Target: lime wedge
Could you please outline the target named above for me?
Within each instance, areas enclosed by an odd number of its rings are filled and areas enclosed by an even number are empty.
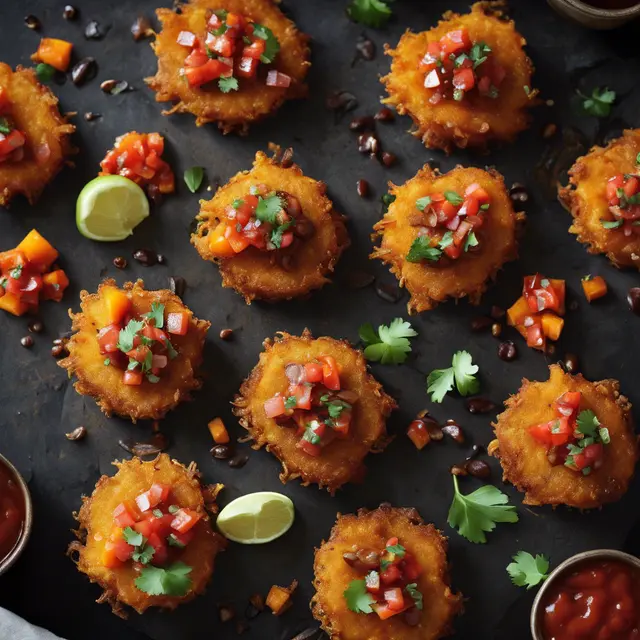
[[[132,235],[133,229],[149,215],[149,204],[144,192],[135,182],[121,176],[111,175],[98,177],[86,184],[79,195],[76,206],[76,220],[77,228],[83,236],[96,241],[118,241],[123,240]]]
[[[273,492],[256,492],[237,498],[225,507],[220,513],[217,520],[217,525],[222,534],[230,540],[244,544],[260,544],[269,542],[283,535],[292,526],[294,519],[294,506],[292,502],[287,496]]]

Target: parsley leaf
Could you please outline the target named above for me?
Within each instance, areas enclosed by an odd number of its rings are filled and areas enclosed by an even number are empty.
[[[453,389],[454,381],[454,373],[453,368],[434,370],[427,376],[427,391],[431,396],[431,401],[434,402],[441,403],[447,393]]]
[[[184,548],[186,545],[180,540],[178,538],[174,533],[172,533],[167,537],[167,541],[169,546],[173,546],[179,548]]]
[[[119,350],[125,353],[133,349],[133,342],[136,335],[144,326],[144,322],[137,320],[130,320],[126,327],[120,330],[119,334],[119,338],[117,346]]]
[[[164,312],[165,306],[161,303],[153,302],[151,306],[151,310],[147,313],[143,314],[143,317],[147,318],[149,321],[153,321],[155,328],[162,329],[164,325]]]
[[[359,334],[361,339],[366,346],[364,353],[367,360],[384,364],[400,364],[406,361],[407,355],[411,350],[409,338],[417,336],[417,332],[412,327],[410,323],[405,321],[401,318],[395,318],[388,327],[384,325],[379,325],[377,334],[370,323],[366,323],[359,328]]]
[[[583,410],[578,415],[576,421],[578,431],[588,437],[593,437],[596,435],[597,429],[600,425],[600,422],[592,410]]]
[[[443,193],[447,201],[455,206],[462,205],[465,199],[455,191],[448,190]]]
[[[238,79],[232,76],[218,78],[218,86],[221,92],[226,94],[232,91],[238,91],[239,87]]]
[[[601,89],[599,87],[594,88],[590,97],[587,96],[578,91],[578,95],[582,98],[582,107],[585,113],[597,117],[606,117],[610,115],[611,109],[611,105],[615,102],[616,96],[616,92],[607,88]]]
[[[327,408],[328,413],[331,419],[335,420],[339,419],[342,413],[346,410],[351,409],[351,405],[345,401],[339,400],[334,400],[329,402],[325,403]]]
[[[423,607],[423,597],[422,593],[418,590],[417,583],[411,583],[404,586],[407,592],[412,598],[417,609],[422,611]]]
[[[9,274],[11,278],[16,279],[20,279],[23,269],[23,264],[19,264],[11,270]]]
[[[194,193],[198,190],[202,183],[204,175],[204,171],[203,167],[196,166],[186,170],[184,173],[184,181],[190,191]]]
[[[471,542],[476,543],[486,543],[485,532],[489,532],[495,529],[496,523],[503,522],[515,523],[519,519],[514,505],[508,505],[508,496],[492,485],[485,485],[468,495],[464,495],[459,492],[457,476],[453,476],[454,490],[454,497],[448,515],[448,523],[451,527],[456,528],[461,535]]]
[[[421,211],[423,211],[432,203],[432,199],[430,196],[426,196],[416,200],[416,208]]]
[[[259,24],[254,23],[253,27],[254,27],[253,35],[264,40],[265,42],[265,50],[260,59],[261,62],[268,64],[273,62],[280,49],[280,45],[277,39],[273,33],[269,28]]]
[[[431,400],[438,403],[442,402],[446,394],[453,389],[454,381],[459,393],[463,396],[471,395],[475,393],[479,390],[479,382],[474,376],[479,370],[478,366],[472,363],[472,357],[467,351],[457,351],[452,358],[452,367],[445,369],[437,369],[432,371],[427,378],[427,392],[431,394]]]
[[[378,28],[384,25],[389,19],[392,13],[387,4],[388,0],[352,0],[347,9],[347,13],[352,20],[371,27]]]
[[[600,221],[603,228],[608,229],[614,229],[618,228],[622,226],[623,222],[622,220],[607,220],[601,219]]]
[[[446,231],[440,240],[438,244],[439,248],[443,249],[452,244],[453,244],[453,232],[451,231]]]
[[[543,555],[536,555],[535,558],[529,553],[524,551],[519,551],[513,558],[514,562],[509,564],[506,569],[511,578],[513,583],[517,586],[525,586],[529,589],[546,580],[548,576],[549,562],[547,558]]]
[[[292,220],[287,222],[274,228],[271,233],[270,241],[278,250],[281,246],[282,241],[284,232],[286,231],[296,223]]]
[[[186,595],[193,584],[188,576],[193,568],[181,562],[176,562],[166,568],[151,566],[143,567],[140,572],[140,576],[135,580],[135,584],[138,589],[150,595],[164,595],[182,597]]]
[[[429,237],[425,236],[418,236],[413,242],[406,257],[407,261],[414,263],[422,262],[424,259],[433,262],[437,262],[440,258],[443,252],[437,247],[431,246],[431,241]]]
[[[103,361],[104,366],[109,366],[111,362],[110,358],[105,358],[104,363]]]
[[[136,531],[130,527],[125,527],[123,530],[123,537],[126,542],[131,545],[136,547],[142,545],[146,540],[142,534]]]
[[[285,403],[285,409],[295,409],[297,406],[297,398],[294,396],[290,396],[286,398]]]
[[[405,556],[406,550],[403,545],[397,544],[395,545],[391,545],[386,547],[386,551],[393,554],[398,557],[400,557],[400,558]]]
[[[45,83],[50,81],[54,77],[56,70],[53,66],[45,63],[38,63],[35,68],[35,72],[38,79],[41,83]]]
[[[349,584],[347,588],[343,593],[348,608],[355,613],[363,613],[368,614],[374,612],[371,606],[375,601],[371,594],[366,590],[366,583],[364,579],[360,579],[358,580],[352,580]]]
[[[493,51],[490,46],[483,42],[478,42],[471,47],[470,53],[470,57],[473,62],[473,68],[475,69],[487,60],[488,55]]]
[[[135,551],[133,552],[132,557],[133,561],[139,562],[144,565],[147,565],[152,559],[155,553],[155,548],[148,544],[143,547],[137,547]]]
[[[171,341],[167,338],[164,343],[166,348],[167,348],[168,354],[169,359],[171,360],[178,356],[178,353],[174,346],[172,345]]]
[[[469,248],[477,246],[479,243],[475,234],[472,230],[467,235],[465,240],[464,249],[465,252],[468,252]]]
[[[263,222],[267,222],[273,225],[277,225],[277,214],[283,209],[283,203],[281,198],[275,194],[264,198],[259,195],[255,214],[257,219]]]
[[[387,212],[390,205],[391,204],[395,201],[396,198],[397,197],[391,194],[387,193],[381,196],[381,200],[383,207],[383,213]]]

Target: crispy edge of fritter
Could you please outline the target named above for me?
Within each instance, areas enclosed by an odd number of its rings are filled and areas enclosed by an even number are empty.
[[[604,401],[612,401],[619,410],[626,434],[631,437],[634,444],[633,450],[627,452],[634,458],[634,466],[639,457],[639,436],[635,436],[631,410],[632,406],[627,397],[621,394],[619,381],[612,379],[591,382],[579,374],[573,376],[564,372],[559,365],[550,365],[550,379],[542,381],[522,380],[522,385],[516,394],[510,396],[504,403],[506,408],[492,424],[496,437],[489,446],[488,453],[499,460],[503,470],[503,480],[508,482],[526,495],[522,503],[534,506],[549,504],[555,507],[561,504],[583,510],[601,507],[604,504],[617,501],[624,495],[633,476],[633,472],[626,478],[614,479],[615,491],[600,487],[600,491],[594,493],[590,500],[566,502],[566,494],[573,485],[590,481],[602,474],[602,468],[590,476],[583,476],[563,467],[559,467],[559,472],[564,474],[563,485],[564,495],[545,495],[541,497],[524,474],[518,469],[517,460],[512,460],[510,455],[505,455],[504,447],[500,448],[500,433],[502,425],[514,420],[514,416],[518,415],[518,423],[523,425],[522,432],[534,422],[527,419],[527,410],[523,406],[522,396],[530,388],[543,385],[558,385],[557,392],[553,397],[559,397],[566,391],[570,390],[576,385],[589,385],[591,390]],[[543,447],[531,439],[531,446],[539,449]],[[549,465],[545,453],[544,464]],[[611,472],[607,478],[611,481]],[[598,411],[594,408],[597,416]]]
[[[284,15],[274,0],[193,0],[183,5],[181,15],[163,7],[155,11],[162,28],[151,45],[158,59],[157,75],[144,79],[148,86],[156,93],[156,102],[176,102],[171,109],[163,111],[163,116],[178,113],[191,113],[196,116],[196,125],[201,126],[209,122],[217,122],[219,129],[225,134],[232,132],[247,135],[250,124],[276,112],[287,99],[305,98],[309,90],[304,82],[310,63],[309,36],[299,31],[294,23]],[[225,9],[250,16],[256,22],[265,24],[273,31],[282,46],[272,67],[289,75],[293,82],[289,88],[266,87],[241,79],[240,91],[226,94],[203,92],[200,88],[188,89],[187,99],[183,94],[185,88],[176,85],[183,80],[174,77],[182,64],[184,47],[175,44],[175,37],[183,27],[189,27],[189,19],[192,12],[198,12],[204,9]],[[180,62],[176,64],[174,58],[181,54]],[[248,88],[252,95],[246,101]]]
[[[491,20],[511,28],[513,41],[506,46],[512,47],[511,55],[504,55],[504,61],[516,61],[523,65],[524,85],[531,87],[531,77],[534,71],[533,63],[524,51],[526,40],[516,31],[514,21],[504,19],[505,0],[475,2],[469,14],[457,14],[451,11],[445,13],[442,20],[432,29],[417,34],[407,30],[394,49],[385,44],[385,54],[392,57],[391,71],[381,79],[389,95],[381,102],[395,107],[399,114],[410,116],[414,123],[413,135],[421,140],[426,147],[441,149],[448,154],[456,147],[461,148],[473,147],[485,152],[490,141],[513,141],[518,133],[528,128],[530,121],[527,108],[537,104],[537,90],[531,88],[528,94],[522,93],[526,100],[517,100],[518,93],[512,92],[507,103],[510,113],[509,121],[514,123],[503,132],[496,133],[487,121],[483,122],[480,128],[474,125],[481,110],[474,107],[462,105],[463,118],[459,114],[461,108],[457,105],[444,104],[440,106],[421,105],[419,112],[412,103],[417,95],[423,95],[424,72],[415,77],[415,70],[406,69],[402,56],[405,47],[413,48],[412,39],[423,39],[425,52],[428,43],[427,34],[442,30],[450,20]],[[438,119],[434,114],[445,109],[452,114]],[[491,110],[484,110],[489,121],[491,117]],[[513,67],[515,62],[511,62],[507,67]]]
[[[458,299],[468,297],[470,304],[479,305],[483,293],[487,290],[489,282],[495,281],[498,272],[507,262],[515,260],[518,256],[517,238],[527,216],[522,212],[514,212],[502,175],[494,169],[483,170],[478,168],[457,166],[445,174],[426,165],[402,185],[389,184],[389,192],[396,197],[381,220],[374,225],[373,242],[380,241],[380,246],[375,246],[369,258],[378,259],[389,265],[390,270],[398,279],[400,287],[406,287],[411,296],[407,306],[410,315],[433,309],[448,298]],[[472,173],[475,177],[468,183],[477,182],[486,187],[488,176],[497,183],[497,188],[501,190],[502,207],[509,207],[513,225],[513,234],[511,240],[501,248],[498,256],[488,264],[484,278],[479,284],[470,286],[465,281],[464,270],[470,269],[475,265],[474,273],[477,273],[478,260],[486,261],[486,256],[482,253],[475,255],[463,256],[448,267],[431,267],[426,264],[410,265],[420,268],[420,282],[413,283],[414,278],[403,275],[403,268],[406,263],[406,255],[397,254],[395,250],[384,246],[385,228],[394,226],[399,217],[406,218],[414,212],[415,202],[402,203],[403,190],[412,189],[416,182],[423,183],[430,188],[434,181],[453,177],[457,179],[460,172]],[[441,289],[442,274],[453,271],[462,271],[453,289],[438,294],[437,289]],[[486,255],[496,252],[495,240],[489,236],[485,248]],[[492,224],[492,212],[490,208],[487,226]]]
[[[16,105],[15,119],[21,130],[26,131],[28,148],[43,141],[41,135],[36,142],[33,138],[34,123],[46,133],[52,156],[44,163],[38,165],[33,159],[23,160],[14,167],[0,164],[0,206],[7,206],[15,195],[23,195],[31,205],[35,203],[44,188],[62,168],[68,156],[77,151],[70,142],[69,137],[77,129],[61,115],[58,106],[58,99],[49,88],[39,83],[33,69],[18,65],[14,72],[9,65],[0,62],[0,78],[7,75],[12,85],[15,78],[24,79],[30,88],[30,95],[24,96],[21,91],[17,97],[10,90],[10,98]]]
[[[289,462],[277,442],[270,444],[264,434],[265,430],[261,423],[266,417],[254,416],[251,409],[251,400],[263,378],[264,366],[273,349],[301,342],[311,343],[315,341],[310,331],[306,328],[300,336],[294,336],[283,331],[277,333],[273,339],[267,338],[263,343],[264,349],[257,364],[243,382],[233,402],[233,412],[239,419],[239,424],[248,431],[253,441],[252,448],[257,450],[263,447],[281,461],[282,467],[279,479],[284,483],[299,478],[304,487],[313,483],[318,484],[319,488],[326,488],[332,495],[343,485],[364,469],[364,457],[354,461],[353,467],[345,480],[335,484],[321,475],[307,473],[297,464]],[[386,431],[386,419],[397,406],[395,400],[385,392],[382,386],[369,372],[362,352],[353,348],[348,341],[323,336],[322,339],[336,348],[348,348],[357,354],[357,366],[370,390],[370,397],[359,397],[358,403],[372,401],[377,404],[380,423],[375,426],[380,435],[372,445],[367,453],[381,453],[391,440]],[[354,420],[359,420],[357,411]]]
[[[640,129],[626,129],[620,138],[613,140],[605,147],[593,146],[586,155],[579,157],[568,172],[570,182],[564,187],[559,186],[558,199],[574,218],[568,231],[576,236],[576,240],[585,245],[588,252],[592,254],[605,254],[615,267],[635,267],[640,269],[640,237],[635,235],[627,240],[619,231],[595,227],[589,219],[596,213],[592,204],[581,197],[577,190],[583,181],[589,185],[591,168],[600,165],[605,173],[609,165],[615,166],[616,161],[624,162],[625,149],[631,150],[634,158],[640,151]],[[607,177],[613,177],[613,172],[607,176],[595,171],[595,179],[602,183],[599,187],[603,200]],[[631,162],[627,168],[631,171],[636,166]],[[617,173],[627,173],[621,170]]]
[[[448,539],[432,524],[425,524],[416,508],[400,508],[385,504],[373,510],[359,509],[356,514],[337,514],[337,519],[331,531],[328,541],[322,541],[320,547],[315,549],[314,560],[314,578],[313,585],[317,591],[311,599],[310,607],[314,618],[320,622],[323,630],[334,640],[349,640],[352,636],[344,631],[348,624],[340,625],[342,630],[332,623],[331,613],[324,610],[322,602],[325,590],[331,591],[336,589],[334,575],[324,576],[321,561],[321,555],[332,543],[348,541],[342,539],[342,530],[345,524],[356,524],[365,528],[370,527],[371,531],[385,539],[398,534],[394,529],[394,520],[404,520],[419,541],[411,546],[415,548],[432,543],[437,547],[441,560],[433,571],[429,566],[429,573],[442,583],[445,598],[450,606],[447,623],[434,635],[425,636],[423,627],[403,627],[401,637],[405,640],[435,640],[453,633],[453,618],[463,612],[463,597],[460,593],[454,594],[451,589],[447,557]],[[353,540],[354,546],[362,542],[363,538]],[[402,541],[406,542],[407,536],[402,535]],[[360,621],[358,614],[353,614]],[[352,614],[347,610],[348,616]]]
[[[72,331],[76,332],[71,337],[67,345],[69,355],[58,362],[59,366],[67,370],[69,377],[75,375],[77,379],[73,386],[79,394],[92,396],[102,411],[109,417],[113,413],[130,418],[133,423],[140,419],[159,420],[180,403],[191,399],[191,391],[199,389],[202,384],[197,375],[197,371],[203,360],[202,353],[207,332],[211,325],[209,321],[201,320],[192,315],[190,319],[190,329],[186,336],[178,336],[177,338],[197,339],[200,345],[200,358],[189,358],[191,372],[188,378],[179,387],[167,388],[163,402],[154,407],[145,407],[138,404],[136,411],[128,411],[122,408],[122,401],[118,399],[119,394],[92,383],[85,374],[75,351],[83,346],[76,343],[78,335],[87,332],[90,338],[95,339],[96,329],[84,313],[85,305],[99,298],[102,288],[106,286],[118,286],[114,279],[107,279],[100,284],[96,293],[90,295],[85,289],[80,292],[81,311],[75,314],[69,308],[69,315],[72,321]],[[192,313],[180,298],[167,289],[152,291],[145,290],[143,281],[139,278],[135,283],[127,282],[122,287],[125,291],[140,295],[147,294],[151,302],[172,303],[177,304]],[[161,389],[167,382],[161,377],[159,382],[154,385],[154,389]],[[99,356],[102,361],[105,356]]]
[[[305,175],[298,165],[282,166],[279,160],[281,148],[274,144],[270,144],[275,156],[269,158],[263,151],[257,153],[251,170],[239,172],[217,190],[212,199],[207,201],[200,200],[201,210],[198,219],[206,220],[191,237],[191,241],[203,259],[219,264],[223,287],[232,288],[243,296],[248,305],[255,299],[271,302],[302,297],[330,282],[326,276],[333,271],[343,251],[351,245],[345,222],[345,217],[334,209],[333,203],[326,195],[326,184]],[[304,267],[300,270],[300,260],[294,260],[292,268],[286,269],[271,260],[273,256],[250,247],[233,258],[219,259],[212,257],[205,234],[217,226],[216,214],[232,203],[234,197],[229,197],[229,192],[244,182],[262,182],[276,190],[286,191],[299,198],[303,213],[313,222],[316,229],[315,235],[304,242],[304,246],[281,250],[284,255],[304,256]],[[263,286],[250,285],[249,280],[255,273],[267,276],[279,286],[273,287],[271,282]],[[326,239],[320,236],[318,225],[330,223],[334,226],[334,237]],[[328,246],[317,247],[322,251],[319,261],[306,259],[311,249],[322,243]],[[303,189],[312,191],[311,198],[301,197]],[[271,180],[264,180],[265,172]],[[256,172],[264,174],[258,178]]]
[[[225,486],[221,484],[201,485],[199,472],[194,461],[187,467],[162,452],[156,459],[146,462],[137,457],[124,461],[116,461],[112,463],[118,470],[114,476],[102,475],[97,482],[91,496],[82,496],[82,504],[79,512],[74,512],[73,516],[78,522],[78,530],[71,530],[77,539],[68,544],[67,554],[74,562],[80,572],[85,574],[91,582],[99,585],[104,591],[95,602],[108,604],[115,615],[124,619],[128,618],[128,612],[124,605],[130,605],[139,615],[150,607],[159,607],[171,610],[203,593],[212,574],[216,555],[226,547],[226,540],[212,529],[209,514],[216,514],[218,510],[216,503],[217,496]],[[166,463],[175,471],[184,475],[187,482],[200,493],[201,501],[196,510],[203,515],[203,525],[210,536],[215,548],[212,556],[209,560],[210,564],[199,577],[198,584],[185,596],[143,596],[143,606],[137,607],[119,598],[119,588],[113,579],[102,579],[91,576],[87,571],[90,567],[83,561],[87,538],[91,533],[91,511],[96,502],[96,491],[105,489],[121,473],[137,473],[140,465],[153,465],[156,474],[169,473],[159,468]],[[162,477],[157,477],[156,481],[162,482]],[[108,571],[115,576],[115,570]]]

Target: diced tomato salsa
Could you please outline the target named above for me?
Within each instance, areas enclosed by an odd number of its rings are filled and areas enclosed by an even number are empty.
[[[7,162],[19,162],[24,158],[26,141],[26,134],[18,128],[11,116],[12,103],[6,89],[0,86],[0,164]]]
[[[353,404],[358,400],[355,392],[341,389],[340,370],[335,358],[327,355],[302,363],[288,363],[284,371],[289,383],[286,394],[278,393],[263,404],[267,418],[273,418],[283,427],[294,427],[299,438],[297,446],[308,455],[316,457],[321,455],[322,449],[335,439],[344,439],[348,437],[352,420]]]
[[[564,327],[565,300],[566,290],[564,280],[550,279],[538,274],[524,277],[523,294],[509,309],[507,313],[508,324],[515,327],[527,341],[527,346],[544,351],[548,339],[554,341],[558,340]]]
[[[444,259],[455,260],[461,257],[466,252],[479,250],[480,246],[478,231],[484,224],[491,205],[491,199],[488,191],[476,182],[466,188],[463,194],[453,191],[436,192],[416,200],[416,208],[422,215],[416,213],[410,224],[418,228],[418,235],[407,255],[407,260],[411,262],[437,262]]]
[[[19,316],[27,312],[37,312],[41,300],[61,301],[64,291],[69,286],[69,281],[64,271],[56,267],[55,262],[59,255],[57,250],[33,228],[16,248],[8,251],[0,252],[0,309]]]
[[[606,195],[609,211],[613,218],[608,220],[602,219],[600,224],[607,229],[620,230],[627,237],[640,234],[640,175],[630,174],[619,174],[610,178],[606,184]]]
[[[609,444],[610,438],[608,429],[600,423],[594,412],[590,410],[580,411],[582,396],[581,392],[566,392],[556,400],[553,406],[556,416],[550,422],[529,426],[529,433],[537,442],[547,447],[547,458],[552,465],[563,465],[577,472],[587,475],[602,466],[604,457],[604,446]]]
[[[230,258],[252,246],[261,251],[273,251],[293,246],[295,240],[299,242],[308,239],[314,232],[313,224],[303,215],[299,200],[291,194],[280,191],[270,191],[266,184],[253,185],[246,195],[237,199],[225,209],[224,217],[208,235],[209,248],[214,258]]]
[[[100,164],[101,168],[100,175],[120,175],[129,179],[146,188],[150,196],[172,193],[175,189],[175,180],[173,172],[169,164],[161,158],[164,150],[164,138],[158,133],[143,133],[131,132],[117,138],[113,149],[108,152]]]
[[[481,41],[472,41],[466,28],[462,27],[446,33],[440,40],[429,43],[426,54],[420,63],[420,70],[425,72],[424,87],[433,91],[428,101],[434,106],[444,99],[452,99],[456,101],[463,101],[469,92],[476,88],[478,95],[496,99],[499,95],[499,89],[506,77],[506,70],[496,59],[490,46]]]
[[[192,509],[175,504],[170,486],[154,482],[148,490],[140,494],[133,500],[124,501],[117,506],[113,513],[113,528],[104,546],[102,560],[104,566],[108,568],[118,568],[130,560],[138,567],[146,565],[162,566],[175,559],[181,550],[191,542],[195,533],[195,527],[202,518],[202,514]]]

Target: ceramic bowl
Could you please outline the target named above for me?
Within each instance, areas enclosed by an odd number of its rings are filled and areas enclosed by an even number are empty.
[[[589,28],[603,30],[616,28],[634,19],[640,17],[640,2],[631,7],[620,9],[606,9],[595,7],[580,0],[547,0],[549,4],[558,12]]]

